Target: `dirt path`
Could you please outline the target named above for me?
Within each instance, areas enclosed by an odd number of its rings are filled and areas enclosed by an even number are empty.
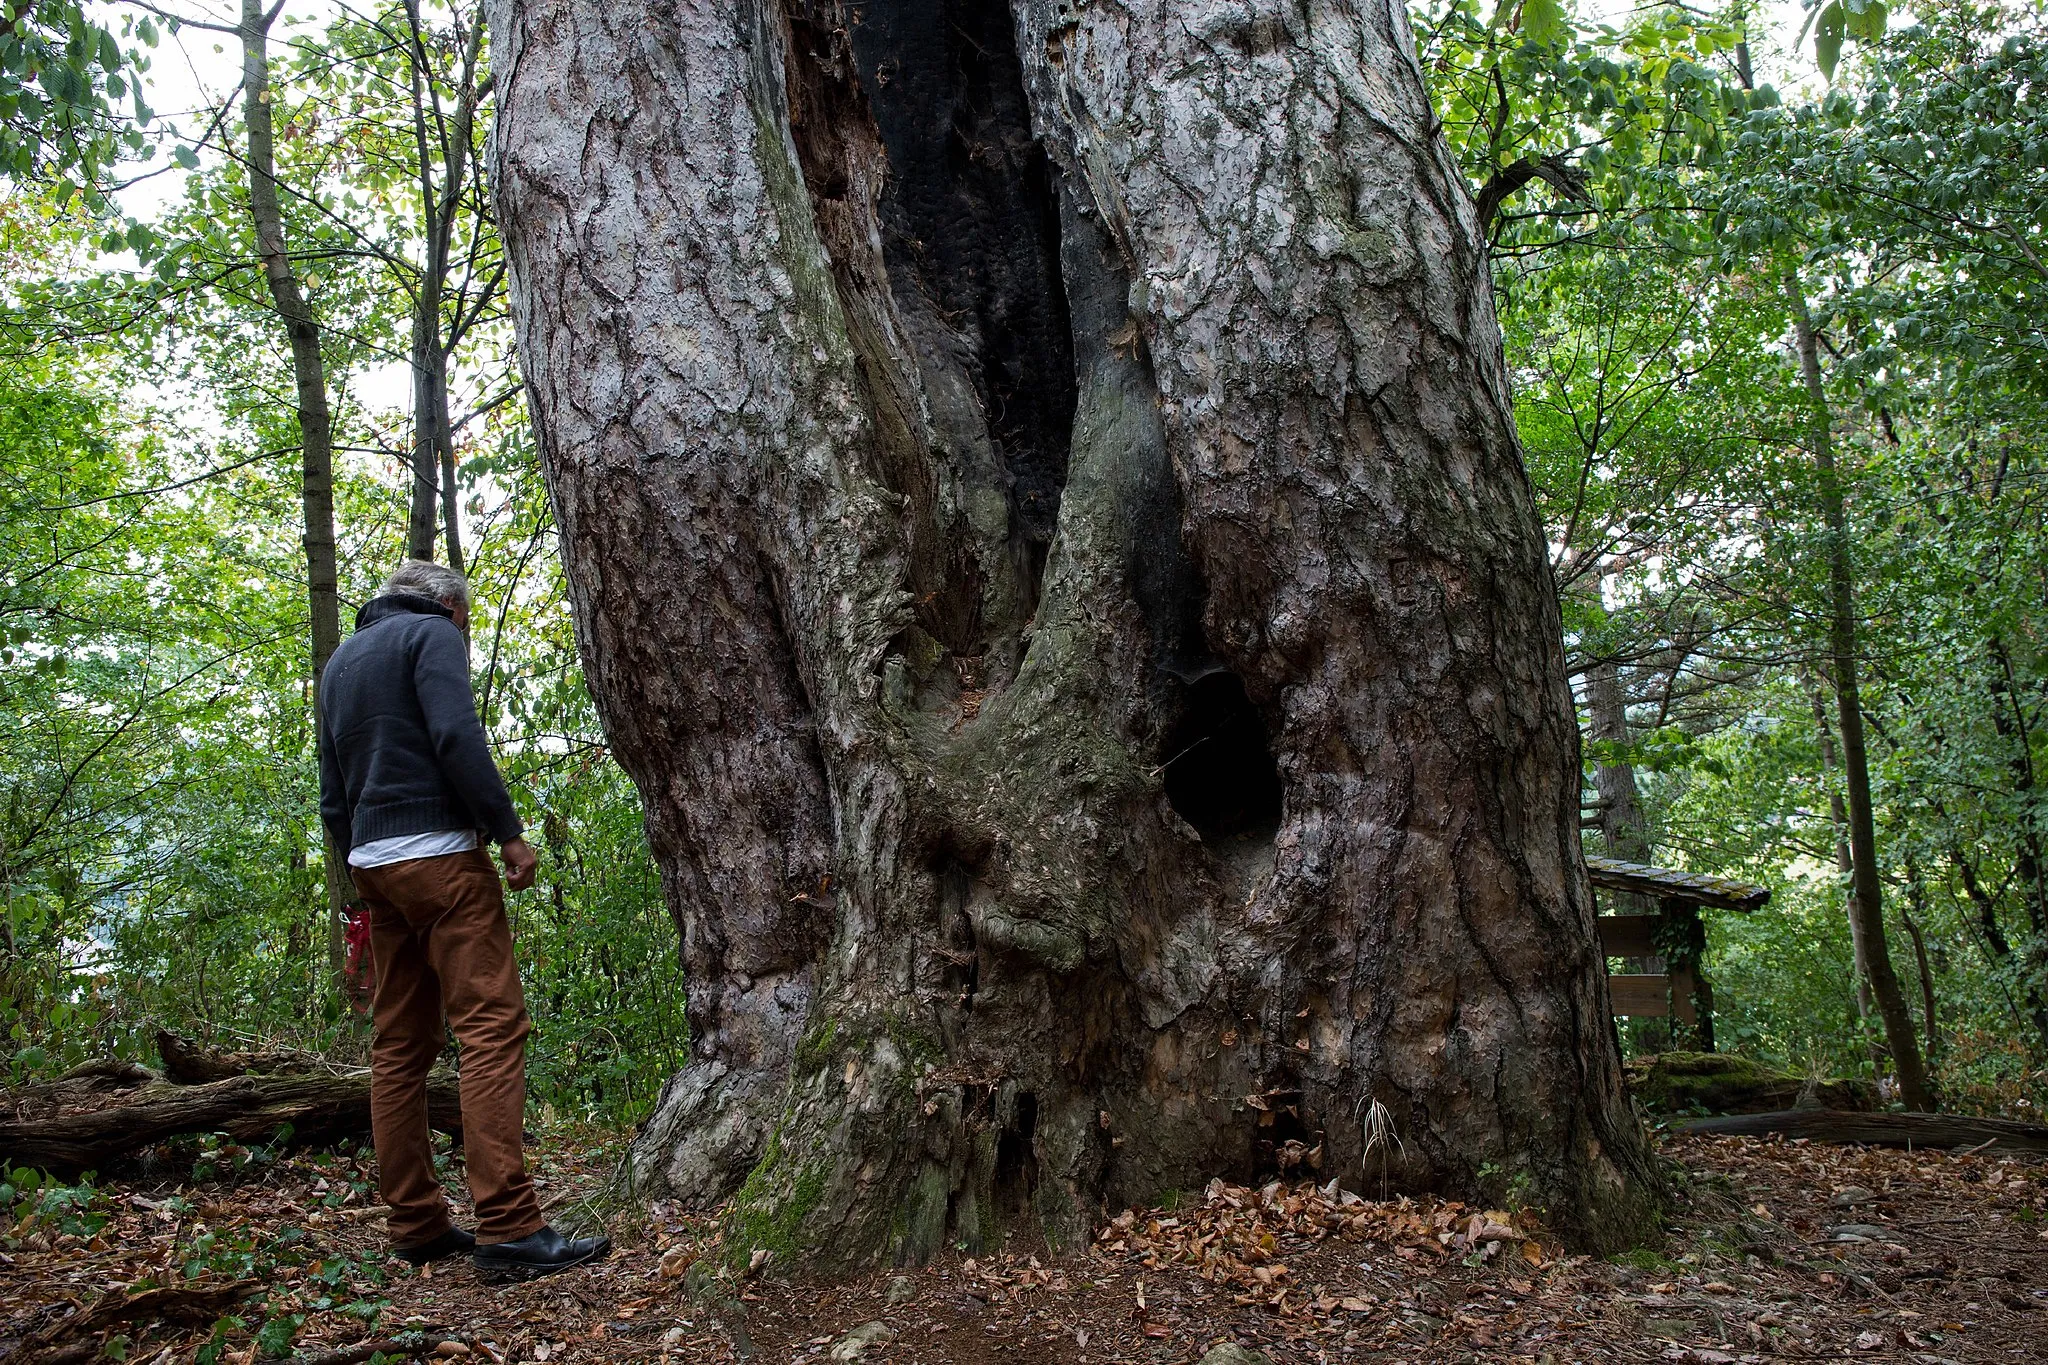
[[[720,1254],[707,1223],[655,1209],[610,1220],[619,1248],[608,1264],[520,1287],[489,1288],[462,1262],[422,1275],[385,1256],[364,1159],[306,1156],[246,1170],[239,1181],[129,1183],[86,1196],[35,1193],[23,1207],[51,1204],[0,1241],[0,1362],[106,1359],[236,1365],[295,1348],[301,1357],[414,1329],[460,1342],[444,1352],[500,1361],[864,1362],[868,1365],[1184,1364],[1229,1341],[1287,1363],[1354,1361],[2033,1361],[2048,1358],[2048,1171],[2038,1159],[1857,1150],[1738,1139],[1669,1140],[1685,1194],[1666,1247],[1611,1261],[1559,1256],[1505,1212],[1423,1201],[1374,1202],[1311,1186],[1211,1187],[1174,1209],[1122,1215],[1082,1254],[996,1254],[833,1285],[779,1282],[772,1260],[751,1276],[714,1273]],[[595,1161],[561,1148],[543,1156],[543,1186],[559,1206],[598,1188],[604,1172]],[[93,1330],[77,1331],[73,1306],[100,1311]],[[207,1159],[220,1168],[247,1159],[231,1148]]]

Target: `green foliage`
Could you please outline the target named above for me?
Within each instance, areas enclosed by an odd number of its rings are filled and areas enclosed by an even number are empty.
[[[195,1354],[195,1365],[219,1365],[236,1336],[246,1333],[248,1323],[239,1315],[229,1315],[220,1319],[214,1324],[207,1342],[201,1346]]]
[[[306,1314],[295,1313],[267,1319],[259,1329],[254,1342],[257,1358],[268,1360],[288,1357],[298,1333],[306,1322]]]
[[[1884,36],[1888,22],[1888,7],[1880,0],[1814,0],[1808,4],[1809,18],[1807,22],[1813,33],[1816,64],[1831,82],[1839,64],[1845,41],[1852,38],[1859,43],[1874,44]]]
[[[1603,215],[1678,205],[1674,176],[1714,159],[1723,147],[1730,114],[1771,107],[1778,100],[1771,88],[1748,89],[1734,76],[1745,35],[1739,23],[1675,5],[1637,9],[1621,27],[1584,21],[1555,0],[1504,3],[1487,19],[1473,0],[1447,0],[1413,7],[1418,49],[1451,148],[1471,180],[1501,258],[1569,242]]]
[[[143,50],[124,46],[114,31],[101,23],[98,11],[74,0],[0,0],[0,171],[18,180],[54,184],[60,207],[83,190],[95,205],[101,204],[101,180],[121,156],[154,150],[142,134],[154,117],[142,94],[142,75],[149,67]],[[123,24],[123,35],[153,49],[159,38],[154,20],[130,16]]]
[[[241,159],[239,107],[228,90],[206,140],[173,149],[185,191],[157,221],[113,236],[45,176],[0,207],[0,452],[0,910],[0,1013],[7,1081],[48,1076],[92,1055],[144,1057],[158,1024],[209,1037],[297,1044],[359,1060],[368,1026],[330,980],[312,740],[298,438],[283,337],[254,261]],[[542,858],[537,890],[509,900],[536,1026],[529,1089],[545,1114],[622,1124],[641,1116],[686,1046],[675,938],[645,844],[636,796],[608,754],[580,675],[546,496],[538,481],[500,303],[502,266],[481,190],[482,110],[464,143],[447,116],[480,88],[477,7],[428,7],[418,48],[392,38],[409,31],[403,5],[303,28],[272,47],[278,170],[295,267],[320,318],[340,460],[334,478],[345,618],[401,556],[407,415],[382,405],[389,365],[408,353],[424,260],[418,170],[423,150],[441,182],[461,166],[461,191],[435,208],[453,226],[441,320],[459,435],[457,504],[479,606],[472,647],[481,711]],[[201,1169],[224,1175],[262,1153],[198,1151]],[[411,114],[417,89],[431,134],[419,142]]]
[[[17,1239],[43,1227],[57,1234],[90,1239],[108,1223],[104,1193],[95,1186],[90,1174],[75,1184],[63,1183],[30,1169],[9,1169],[0,1181],[0,1212],[12,1220],[6,1236]]]
[[[1627,775],[1658,862],[1757,880],[1773,889],[1772,905],[1751,917],[1709,916],[1705,970],[1715,986],[1719,1041],[1800,1071],[1885,1075],[1884,1038],[1859,995],[1838,858],[1841,777],[1827,646],[1826,530],[1809,442],[1811,405],[1788,344],[1788,289],[1798,289],[1814,316],[1847,508],[1891,960],[1924,1029],[1923,976],[1937,1003],[1931,1045],[1949,1100],[2026,1115],[2048,1098],[2048,860],[2039,793],[2048,680],[2042,560],[2044,231],[2048,231],[2048,56],[2039,9],[1941,0],[1899,30],[1880,3],[1812,6],[1831,89],[1787,102],[1752,78],[1745,18],[1653,12],[1627,33],[1576,24],[1571,42],[1512,44],[1505,18],[1482,34],[1455,11],[1417,17],[1445,129],[1479,197],[1532,153],[1582,173],[1576,185],[1534,175],[1495,224],[1495,274],[1523,444],[1552,547],[1573,671],[1612,670],[1622,694],[1627,733],[1586,743],[1589,847],[1607,839],[1592,774]],[[1668,1042],[1663,1021],[1624,1021],[1624,1035],[1644,1047]]]

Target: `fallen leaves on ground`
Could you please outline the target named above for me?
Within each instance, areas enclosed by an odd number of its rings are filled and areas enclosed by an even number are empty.
[[[735,1274],[711,1218],[658,1206],[612,1219],[618,1249],[608,1263],[521,1286],[487,1287],[464,1261],[416,1272],[388,1256],[366,1157],[305,1156],[242,1168],[229,1148],[205,1154],[208,1178],[133,1182],[16,1204],[30,1213],[0,1230],[0,1364],[118,1358],[158,1365],[243,1365],[382,1345],[439,1359],[503,1362],[863,1362],[867,1365],[1190,1365],[1216,1344],[1233,1340],[1283,1365],[1352,1361],[1673,1362],[1743,1365],[1779,1360],[1959,1362],[2035,1360],[2048,1318],[2048,1172],[2032,1157],[1845,1149],[1771,1140],[1690,1138],[1667,1141],[1682,1195],[1666,1246],[1609,1260],[1563,1254],[1528,1215],[1429,1198],[1368,1199],[1326,1183],[1212,1184],[1175,1207],[1119,1212],[1077,1253],[1017,1245],[837,1284],[785,1283],[774,1259]],[[593,1149],[556,1145],[542,1152],[542,1186],[556,1207],[600,1191],[610,1168]]]

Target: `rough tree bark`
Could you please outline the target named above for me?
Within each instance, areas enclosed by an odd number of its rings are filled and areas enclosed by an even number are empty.
[[[732,1240],[850,1265],[1028,1228],[1061,1241],[1106,1209],[1226,1173],[1364,1174],[1364,1120],[1384,1104],[1401,1140],[1369,1155],[1399,1182],[1471,1191],[1512,1182],[1568,1234],[1599,1247],[1654,1233],[1654,1175],[1623,1097],[1578,840],[1578,744],[1542,537],[1509,420],[1501,351],[1471,199],[1436,136],[1399,4],[948,4],[933,0],[707,0],[670,4],[495,0],[496,188],[524,368],[591,683],[635,783],[683,938],[695,1052],[636,1147],[643,1186],[701,1202],[740,1189]]]

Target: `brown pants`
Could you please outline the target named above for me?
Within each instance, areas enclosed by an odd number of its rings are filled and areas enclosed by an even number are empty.
[[[450,1212],[434,1172],[426,1095],[426,1077],[442,1051],[449,1026],[460,1043],[464,1154],[482,1244],[520,1240],[544,1224],[523,1159],[524,1046],[530,1031],[497,869],[486,850],[477,850],[351,871],[369,913],[376,980],[373,1005],[372,1129],[391,1238],[398,1247],[427,1243],[451,1227]]]

